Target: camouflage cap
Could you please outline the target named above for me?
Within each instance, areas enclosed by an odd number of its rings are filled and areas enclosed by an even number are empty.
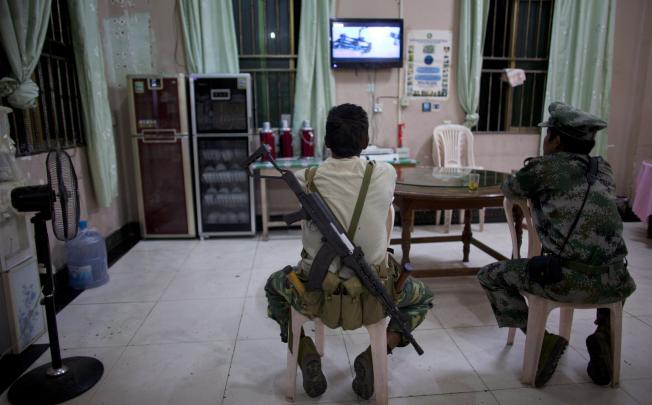
[[[553,127],[564,135],[581,140],[593,140],[597,131],[601,130],[607,127],[607,122],[593,115],[575,108],[562,102],[554,102],[550,104],[548,109],[550,114],[549,119],[537,125],[540,127]]]

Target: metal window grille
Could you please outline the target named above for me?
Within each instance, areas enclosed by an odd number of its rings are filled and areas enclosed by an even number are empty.
[[[264,121],[270,121],[273,126],[280,125],[281,114],[291,114],[294,104],[294,92],[298,43],[294,32],[299,27],[300,2],[293,0],[233,0],[234,17],[238,40],[240,72],[252,74],[254,101],[254,115],[256,127],[260,127]]]
[[[28,110],[14,109],[12,114],[9,114],[11,135],[17,146],[17,157],[44,152],[54,148],[69,148],[83,145],[84,139],[80,99],[73,51],[67,0],[53,0],[49,25],[41,56],[31,79],[39,86],[40,92],[36,107]],[[0,57],[0,76],[13,76],[5,57]],[[9,105],[5,100],[0,100],[2,104]]]
[[[480,119],[474,131],[485,132],[539,133],[536,126],[541,120],[545,95],[553,9],[555,0],[491,0],[483,53],[483,65],[481,75],[479,113]],[[522,68],[527,76],[524,85],[513,88],[502,79],[504,68]]]

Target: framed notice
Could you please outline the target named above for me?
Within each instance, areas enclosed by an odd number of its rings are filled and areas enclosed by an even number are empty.
[[[449,94],[450,73],[452,53],[452,31],[422,30],[413,30],[408,33],[407,48],[406,97],[421,97],[433,99],[447,99]]]

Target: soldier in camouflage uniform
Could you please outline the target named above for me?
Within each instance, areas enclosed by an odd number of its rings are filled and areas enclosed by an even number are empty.
[[[539,126],[549,127],[544,143],[544,156],[527,159],[525,167],[503,183],[502,190],[507,198],[526,198],[532,202],[532,217],[545,254],[558,254],[562,260],[561,280],[549,283],[535,281],[527,269],[528,259],[502,261],[484,267],[478,274],[479,281],[486,291],[499,326],[520,328],[526,333],[528,307],[520,292],[526,292],[560,302],[585,303],[607,303],[626,299],[635,289],[635,284],[627,271],[625,258],[627,251],[622,235],[622,224],[615,202],[615,186],[610,165],[598,157],[597,180],[587,194],[587,169],[596,131],[606,127],[606,123],[598,118],[562,103],[556,102],[549,105],[550,119]],[[586,370],[594,382],[601,385],[609,384],[611,377],[609,310],[599,308],[596,321],[597,331],[586,339],[591,359]],[[535,386],[541,386],[549,380],[568,342],[561,337],[546,332],[535,382]],[[585,198],[586,202],[572,233],[568,235]]]
[[[377,162],[371,169],[367,190],[363,193],[368,161],[359,158],[360,153],[368,144],[368,120],[366,112],[360,107],[348,103],[332,108],[328,115],[325,141],[334,156],[325,160],[311,178],[309,172],[301,171],[295,173],[298,181],[312,192],[318,192],[343,226],[355,229],[354,236],[346,232],[355,244],[361,247],[371,267],[386,266],[388,280],[396,280],[402,269],[400,265],[390,257],[387,262],[387,236],[386,221],[393,198],[396,175],[394,168],[387,163]],[[310,311],[305,305],[305,297],[301,292],[307,281],[312,262],[322,245],[322,237],[317,228],[305,220],[302,224],[303,246],[302,258],[296,267],[289,266],[272,274],[267,281],[265,289],[268,300],[268,316],[276,321],[280,326],[282,342],[289,342],[290,306],[305,315],[312,317],[321,315]],[[413,330],[423,321],[432,304],[433,295],[423,282],[408,277],[400,288],[400,293],[393,295],[408,327]],[[319,396],[325,391],[327,383],[321,369],[320,357],[311,339],[302,334],[299,345],[298,362],[302,373],[304,390],[311,397]],[[368,348],[353,361],[356,375],[352,385],[353,389],[361,398],[368,399],[373,395],[373,368],[370,349]],[[387,328],[388,352],[397,346],[405,346],[409,343],[403,337],[395,322],[391,321]],[[343,282],[352,278],[352,270],[339,265],[339,258],[335,258],[329,269]],[[354,208],[359,195],[364,195],[361,213],[356,216]],[[378,315],[383,318],[382,307]],[[342,302],[342,313],[346,311]],[[348,225],[355,222],[357,226]]]

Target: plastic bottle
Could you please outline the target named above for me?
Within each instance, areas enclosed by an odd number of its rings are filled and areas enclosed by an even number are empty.
[[[293,157],[292,135],[292,131],[288,126],[287,120],[282,120],[282,127],[280,137],[280,157],[289,158]]]
[[[260,139],[261,145],[268,145],[270,149],[270,153],[272,158],[276,159],[276,151],[275,138],[269,122],[263,122],[263,126],[260,130]],[[267,156],[264,156],[263,160],[269,160]]]
[[[92,288],[100,286],[109,281],[107,259],[106,247],[104,239],[97,231],[91,229],[87,229],[87,221],[80,221],[78,236],[66,243],[66,255],[70,287],[77,290]]]
[[[301,142],[301,157],[305,158],[308,157],[314,157],[315,153],[315,138],[313,130],[310,126],[309,120],[304,120],[303,125],[301,129],[301,136],[300,134]]]

